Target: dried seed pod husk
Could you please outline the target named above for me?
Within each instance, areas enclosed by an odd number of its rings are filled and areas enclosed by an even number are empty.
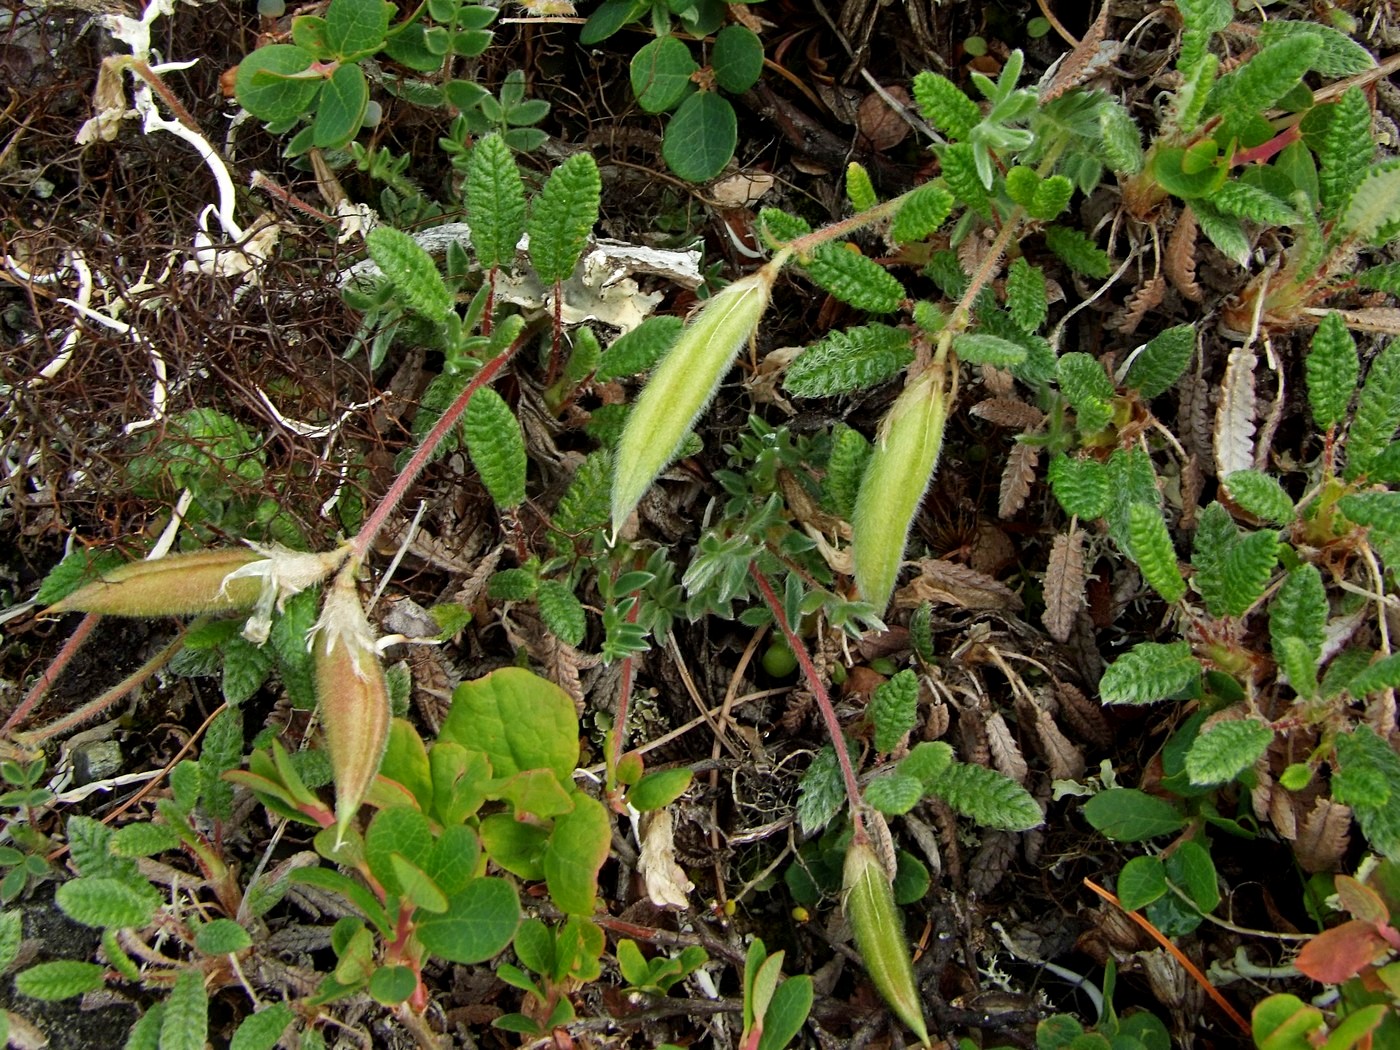
[[[871,844],[858,832],[846,853],[843,876],[843,909],[853,928],[856,943],[873,983],[894,1012],[918,1037],[925,1047],[930,1046],[921,1003],[904,934],[904,924],[895,902],[887,871]]]
[[[81,587],[44,611],[49,615],[73,611],[139,617],[231,612],[254,608],[263,587],[257,580],[234,577],[235,572],[254,562],[268,559],[266,554],[247,548],[229,548],[171,555],[154,560],[133,562],[118,568]]]
[[[344,834],[374,780],[388,742],[391,715],[387,681],[376,650],[374,637],[357,593],[351,565],[341,570],[328,592],[313,637],[313,656],[317,694],[336,793],[335,813],[338,839]]]
[[[887,608],[902,560],[908,533],[936,467],[947,417],[949,399],[944,365],[936,363],[906,385],[881,424],[879,434],[863,475],[852,518],[855,579],[861,596],[882,612]]]
[[[727,286],[703,305],[652,375],[629,415],[615,453],[611,504],[614,538],[652,483],[673,458],[744,345],[749,341],[769,303],[772,287],[783,261],[782,255],[754,273]]]

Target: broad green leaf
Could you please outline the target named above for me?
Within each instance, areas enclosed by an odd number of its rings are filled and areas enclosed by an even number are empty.
[[[1279,525],[1289,524],[1295,517],[1293,502],[1279,482],[1271,476],[1255,470],[1240,470],[1232,473],[1224,479],[1229,494],[1236,504],[1263,521]]]
[[[379,49],[385,39],[390,21],[396,11],[396,5],[382,0],[332,0],[325,12],[325,40],[332,53],[340,57],[348,57]]]
[[[873,324],[832,331],[808,347],[792,362],[784,376],[783,385],[787,393],[800,397],[826,397],[867,388],[891,378],[913,360],[909,332],[883,324]]]
[[[984,826],[1020,832],[1043,824],[1043,815],[1036,801],[1024,788],[1002,773],[979,765],[954,763],[932,779],[931,791],[957,811],[972,818]]]
[[[528,228],[530,239],[529,254],[532,265],[543,282],[565,281],[573,272],[578,263],[598,215],[600,194],[600,181],[596,162],[590,153],[582,152],[570,156],[552,172],[540,192],[533,200]]]
[[[1118,657],[1106,670],[1100,681],[1100,694],[1103,703],[1147,703],[1170,698],[1190,689],[1199,682],[1202,667],[1192,653],[1190,642],[1181,641],[1167,644],[1144,642]]]
[[[209,1001],[204,985],[204,974],[200,970],[191,968],[179,972],[172,988],[165,1001],[165,1010],[161,1025],[159,1044],[160,1050],[204,1050],[208,1034],[208,1015]]]
[[[798,1033],[810,1012],[814,997],[813,981],[810,976],[804,974],[789,978],[780,984],[773,995],[764,1017],[763,1030],[756,1050],[783,1050]]]
[[[752,30],[736,23],[725,26],[716,35],[710,58],[711,67],[717,83],[724,90],[738,95],[753,87],[762,73],[764,58],[762,42]]]
[[[695,92],[687,97],[672,116],[663,134],[662,153],[667,164],[676,175],[690,182],[704,182],[719,174],[732,157],[737,143],[737,119],[731,104],[715,92]]]
[[[1130,509],[1128,526],[1131,543],[1130,552],[1138,564],[1144,578],[1168,604],[1178,601],[1185,593],[1186,585],[1179,568],[1170,536],[1161,511],[1157,506],[1136,501]]]
[[[467,167],[464,192],[467,216],[471,231],[471,240],[481,266],[487,269],[510,268],[515,264],[517,246],[525,230],[525,195],[520,173],[509,148],[499,134],[492,133],[480,139],[472,150]]]
[[[919,694],[918,678],[913,671],[906,669],[876,687],[871,696],[866,713],[875,729],[874,740],[877,751],[889,753],[916,725]]]
[[[1210,785],[1228,783],[1253,766],[1273,740],[1274,731],[1256,718],[1221,722],[1209,728],[1197,737],[1186,757],[1186,769],[1192,783],[1196,785]]]
[[[561,688],[521,668],[503,668],[477,680],[461,683],[454,692],[452,707],[444,720],[439,738],[488,755],[494,776],[506,777],[524,769],[551,769],[561,782],[569,783],[578,761],[578,722],[572,699]]]
[[[480,843],[476,833],[472,828],[461,824],[455,824],[444,827],[423,867],[424,873],[449,897],[461,891],[475,874],[481,851]]]
[[[409,966],[395,965],[377,968],[371,975],[367,990],[371,998],[386,1006],[395,1006],[407,1000],[416,989],[418,982],[413,970]]]
[[[627,792],[627,802],[642,813],[662,808],[679,798],[689,787],[693,778],[693,771],[684,767],[647,773]]]
[[[573,811],[556,818],[542,861],[552,902],[567,914],[592,915],[597,894],[597,874],[610,852],[611,823],[607,811],[598,801],[578,793]]]
[[[1184,324],[1166,329],[1151,339],[1132,361],[1124,380],[1126,386],[1137,389],[1143,398],[1150,399],[1163,393],[1176,383],[1187,366],[1195,350],[1196,338],[1194,325]]]
[[[503,878],[481,877],[470,881],[465,889],[452,897],[447,912],[419,916],[416,926],[417,937],[429,953],[449,961],[464,964],[480,963],[492,958],[510,944],[520,920],[519,900],[512,884]]]
[[[574,806],[574,795],[548,769],[535,769],[521,772],[493,783],[490,797],[508,802],[514,810],[518,819],[528,815],[538,818],[548,818],[569,812]]]
[[[1325,1027],[1321,1010],[1305,1003],[1295,995],[1284,993],[1269,995],[1255,1007],[1251,1016],[1251,1027],[1255,1046],[1262,1050],[1297,1050],[1314,1045],[1310,1034]]]
[[[1127,911],[1134,911],[1151,903],[1168,892],[1165,869],[1160,859],[1153,856],[1140,856],[1129,859],[1118,876],[1116,894],[1123,909]]]
[[[606,0],[591,14],[580,33],[580,43],[587,47],[609,38],[625,25],[637,20],[650,6],[648,0]]]
[[[483,386],[475,391],[461,420],[471,460],[497,508],[503,511],[513,510],[523,503],[525,496],[527,463],[523,434],[514,414],[501,396],[491,387]]]
[[[425,864],[433,847],[433,836],[428,817],[407,805],[380,810],[371,822],[364,838],[365,859],[376,879],[390,894],[400,895],[403,891],[391,859],[394,853],[421,867]]]
[[[1221,899],[1217,872],[1209,850],[1201,839],[1181,842],[1165,860],[1166,875],[1169,881],[1187,893],[1191,900],[1203,914],[1210,914],[1218,905]]]
[[[700,70],[685,43],[669,34],[654,39],[637,50],[630,63],[630,78],[634,94],[641,108],[647,113],[660,113],[675,107],[687,93],[694,91],[692,76]]]
[[[14,988],[22,995],[41,1000],[60,1000],[75,997],[101,988],[104,983],[104,968],[97,964],[71,960],[61,960],[35,965],[15,975]]]
[[[389,854],[389,866],[392,870],[402,897],[414,907],[428,913],[441,914],[448,909],[448,899],[444,892],[421,867],[407,860],[400,853]]]
[[[374,895],[363,883],[353,880],[337,871],[324,867],[297,868],[290,876],[290,883],[310,885],[342,896],[348,901],[363,915],[373,923],[383,936],[390,936],[393,928],[385,910]]]
[[[1083,816],[1096,830],[1111,840],[1126,842],[1141,841],[1176,832],[1186,825],[1186,820],[1170,802],[1137,789],[1112,788],[1100,792],[1088,800],[1083,807]]]
[[[230,1041],[229,1050],[273,1050],[282,1034],[297,1017],[288,1003],[277,1002],[245,1017]]]
[[[422,739],[410,723],[403,719],[393,719],[390,724],[387,747],[380,765],[379,775],[391,780],[407,789],[422,811],[428,811],[433,805],[434,789],[429,755]]]
[[[313,144],[319,148],[333,150],[342,148],[354,138],[362,126],[369,99],[368,84],[363,71],[356,63],[340,65],[325,83],[318,100],[313,127]]]
[[[1050,463],[1048,478],[1053,493],[1066,514],[1089,521],[1107,513],[1110,501],[1110,479],[1106,467],[1096,460],[1072,458],[1060,453]]]
[[[904,288],[894,276],[876,262],[845,244],[827,242],[821,246],[802,264],[813,281],[840,300],[869,313],[887,313],[897,309],[906,296]]]
[[[511,813],[493,813],[483,819],[480,826],[481,841],[490,859],[507,871],[523,879],[534,881],[545,878],[543,859],[548,842],[549,830],[541,825],[519,822]]]
[[[290,44],[273,44],[256,50],[241,61],[235,79],[235,94],[240,104],[257,118],[273,125],[287,125],[308,112],[324,81],[318,76],[296,77],[311,66],[315,56],[301,47]]]
[[[60,886],[55,895],[56,901],[65,914],[74,920],[88,926],[122,928],[140,928],[149,924],[161,902],[159,893],[147,883],[98,876],[74,879]]]
[[[453,297],[431,257],[407,233],[380,224],[366,236],[366,245],[370,255],[394,286],[405,305],[433,321],[442,322],[453,309]]]

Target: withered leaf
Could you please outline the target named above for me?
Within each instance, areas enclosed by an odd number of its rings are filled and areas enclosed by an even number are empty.
[[[1018,611],[1024,606],[1021,597],[1004,584],[992,578],[960,564],[942,559],[924,559],[919,562],[920,575],[896,592],[893,602],[897,608],[913,608],[926,601],[960,608],[1005,611]]]
[[[1067,641],[1072,631],[1075,618],[1083,604],[1085,570],[1082,546],[1084,532],[1076,527],[1067,532],[1057,535],[1052,545],[1044,581],[1044,595],[1045,607],[1042,617],[1042,622],[1052,637],[1061,644]]]
[[[970,408],[971,414],[1000,426],[1027,431],[1040,427],[1045,418],[1045,413],[1038,408],[1014,397],[992,397],[983,400]]]
[[[1040,449],[1036,446],[1021,442],[1015,442],[1010,450],[1000,483],[998,514],[1001,519],[1010,519],[1024,506],[1035,478]]]

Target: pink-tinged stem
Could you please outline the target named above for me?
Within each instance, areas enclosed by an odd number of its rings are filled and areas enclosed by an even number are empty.
[[[858,805],[860,794],[857,778],[848,753],[840,724],[828,693],[804,644],[787,621],[783,608],[770,583],[755,562],[750,562],[750,571],[798,663],[813,694],[832,740],[846,787],[852,822],[857,838],[864,838],[865,834]]]
[[[464,413],[471,398],[478,389],[489,383],[518,350],[527,336],[523,335],[497,356],[484,364],[440,418],[385,494],[364,526],[350,543],[351,559],[357,562],[363,561],[378,534],[382,530],[390,515],[395,511],[430,460],[434,451],[445,439]]]
[[[101,614],[88,613],[64,644],[60,651],[34,684],[19,706],[6,721],[0,731],[7,733],[24,720],[33,708],[45,695],[88,638],[101,618]]]
[[[1300,126],[1295,124],[1288,127],[1268,141],[1250,149],[1238,151],[1231,156],[1231,165],[1238,166],[1250,163],[1265,163],[1285,148],[1301,138]]]

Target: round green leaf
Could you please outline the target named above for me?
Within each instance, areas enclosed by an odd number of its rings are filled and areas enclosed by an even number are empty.
[[[558,817],[543,856],[543,865],[551,898],[556,906],[569,914],[588,915],[592,913],[597,892],[597,875],[610,852],[611,822],[607,810],[596,799],[576,793],[574,810]]]
[[[1117,893],[1121,906],[1127,911],[1134,911],[1155,901],[1167,892],[1166,874],[1162,863],[1157,857],[1139,856],[1131,859],[1124,866],[1118,878]]]
[[[753,31],[741,25],[732,24],[720,30],[716,37],[711,62],[716,81],[722,89],[734,93],[741,93],[754,86],[762,72],[764,56],[762,42]]]
[[[355,63],[340,65],[326,82],[320,98],[314,123],[314,145],[321,148],[334,149],[343,147],[357,134],[362,125],[369,98],[368,86],[363,70]]]
[[[336,56],[347,57],[378,49],[385,40],[390,19],[396,11],[396,5],[382,0],[331,0],[325,14],[325,34],[327,43]]]
[[[368,987],[369,995],[383,1005],[396,1005],[408,999],[416,988],[417,981],[411,968],[404,966],[390,966],[377,969],[371,976]]]
[[[488,755],[494,776],[503,778],[528,769],[551,769],[562,782],[570,782],[579,757],[578,722],[572,699],[558,686],[521,668],[503,668],[482,678],[459,685],[453,695],[453,704],[442,726],[439,738]]]
[[[667,35],[655,39],[638,50],[630,65],[630,77],[634,93],[642,109],[650,113],[664,112],[675,106],[687,92],[693,90],[692,75],[700,69],[686,45],[675,37]]]
[[[278,44],[260,48],[249,55],[239,64],[235,82],[235,94],[240,104],[257,118],[270,123],[288,123],[307,113],[323,82],[317,77],[298,78],[293,75],[303,72],[312,64],[313,54],[295,45]]]
[[[421,916],[417,922],[417,935],[423,946],[432,954],[453,962],[472,964],[488,960],[504,949],[512,939],[520,920],[519,900],[511,883],[502,878],[482,877],[471,881],[463,891],[452,898],[446,912]]]
[[[675,174],[688,181],[701,182],[717,176],[732,157],[737,141],[737,121],[733,108],[727,100],[711,92],[699,92],[685,99],[673,116],[664,134],[662,151],[664,159]]]

